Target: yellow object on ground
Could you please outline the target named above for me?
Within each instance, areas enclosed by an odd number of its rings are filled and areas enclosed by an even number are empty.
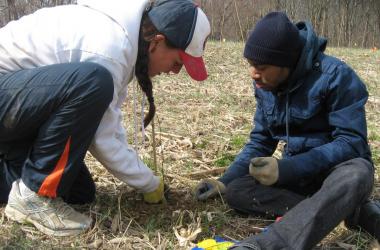
[[[234,245],[234,243],[229,241],[221,241],[217,242],[216,240],[212,239],[207,239],[202,241],[197,244],[197,247],[193,248],[193,250],[226,250],[233,245]]]

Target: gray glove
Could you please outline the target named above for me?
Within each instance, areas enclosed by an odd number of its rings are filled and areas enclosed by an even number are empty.
[[[278,181],[279,175],[278,162],[276,158],[272,157],[255,157],[257,158],[252,158],[250,163],[249,170],[250,175],[252,176],[258,181],[262,184],[268,186],[272,185]]]
[[[220,194],[224,194],[226,189],[225,185],[221,182],[217,180],[213,179],[204,179],[195,187],[194,194],[197,199],[203,201],[209,198],[215,197],[216,195]]]

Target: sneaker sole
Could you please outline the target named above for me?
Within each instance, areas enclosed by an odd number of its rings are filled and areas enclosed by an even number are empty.
[[[7,205],[4,212],[7,217],[12,220],[18,222],[22,224],[29,223],[33,224],[37,229],[46,234],[52,236],[72,236],[77,235],[83,232],[88,229],[62,230],[53,230],[42,225],[36,221],[29,217],[23,214],[17,210]]]

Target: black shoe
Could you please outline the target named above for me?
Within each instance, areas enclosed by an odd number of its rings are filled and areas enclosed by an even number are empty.
[[[375,238],[380,241],[380,201],[376,200],[377,201],[370,201],[361,206],[358,221],[358,226],[359,226],[370,234]]]
[[[249,243],[239,243],[227,249],[230,250],[261,250],[261,249],[258,245]]]
[[[253,239],[252,240],[252,236],[247,238],[241,242],[238,243],[234,245],[227,249],[230,250],[261,250],[261,249],[257,242]]]

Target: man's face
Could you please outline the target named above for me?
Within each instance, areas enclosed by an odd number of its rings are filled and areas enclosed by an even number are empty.
[[[179,55],[179,50],[175,48],[168,47],[165,40],[166,38],[162,35],[156,35],[154,39],[150,42],[149,51],[149,56],[148,73],[151,78],[162,73],[167,73],[167,74],[171,73],[178,74],[181,69],[183,64]]]
[[[262,89],[266,91],[275,91],[279,86],[285,82],[289,75],[290,69],[285,67],[280,67],[272,65],[262,64],[257,64],[251,60],[248,59],[250,66],[249,70],[251,78],[256,81],[256,87]]]

